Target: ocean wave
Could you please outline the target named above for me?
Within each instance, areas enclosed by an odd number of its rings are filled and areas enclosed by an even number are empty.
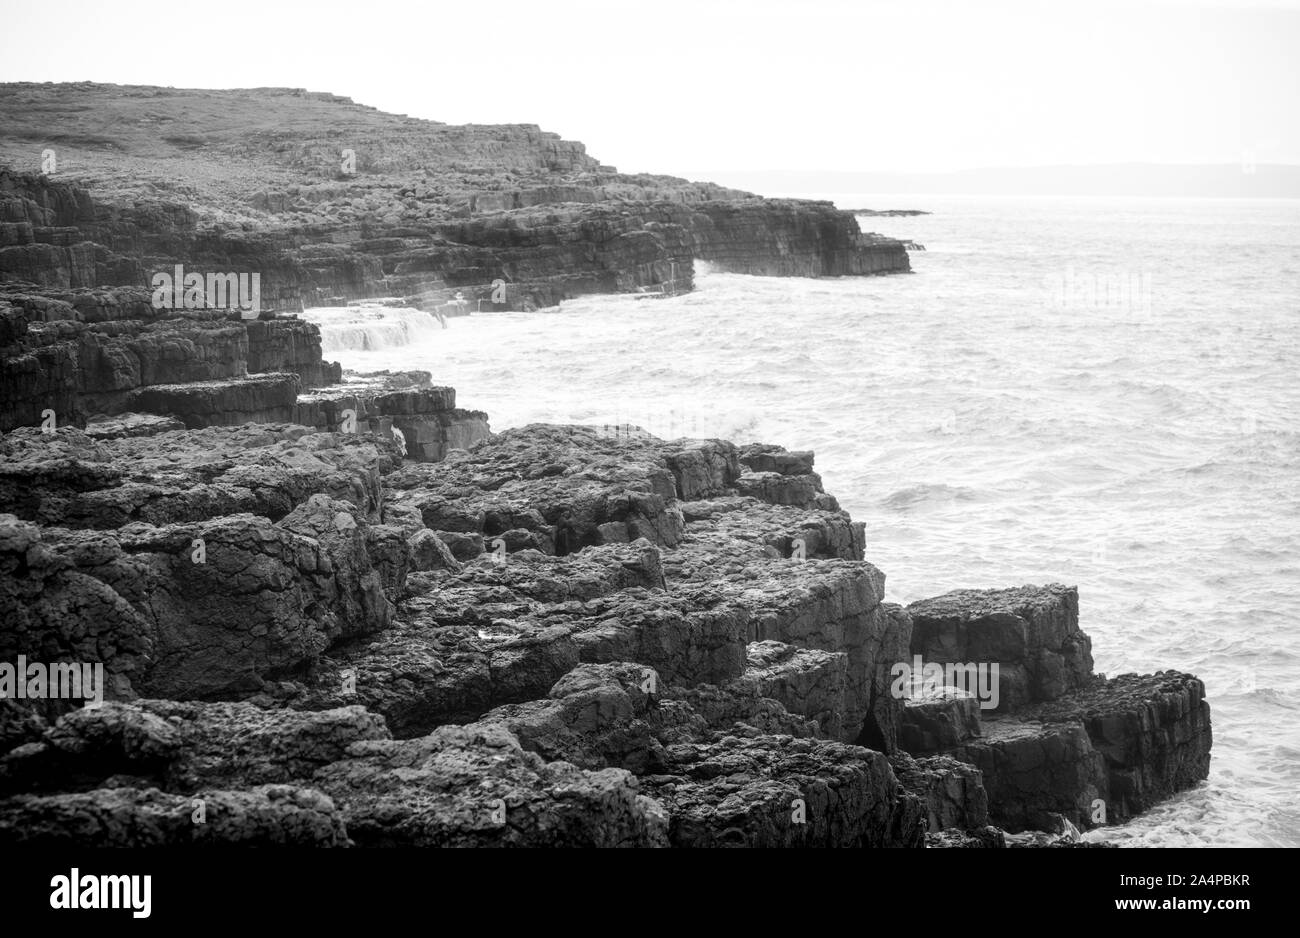
[[[974,490],[964,487],[941,484],[920,484],[896,491],[880,501],[881,506],[894,511],[907,511],[931,503],[961,501],[973,501],[977,496]]]
[[[321,332],[323,352],[356,351],[378,351],[410,345],[433,335],[441,326],[434,314],[411,308],[363,306],[357,307],[312,308],[304,311],[303,318],[318,325]]]

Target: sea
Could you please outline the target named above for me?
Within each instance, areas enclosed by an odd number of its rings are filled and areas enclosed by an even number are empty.
[[[423,369],[457,390],[459,406],[487,411],[494,431],[535,422],[640,426],[659,436],[761,441],[813,451],[826,488],[866,529],[866,558],[886,573],[887,600],[906,603],[955,589],[1059,582],[1079,587],[1082,628],[1092,636],[1097,670],[1110,675],[1177,668],[1203,678],[1212,709],[1214,742],[1209,780],[1129,822],[1085,835],[1124,846],[1300,846],[1300,220],[1300,200],[1075,198],[827,193],[839,208],[921,209],[927,216],[859,218],[862,229],[915,241],[910,275],[811,279],[745,276],[698,268],[695,291],[675,296],[592,295],[537,312],[479,313],[449,319],[446,330],[429,313],[380,305],[307,310],[306,318],[321,324],[326,357],[354,370]]]

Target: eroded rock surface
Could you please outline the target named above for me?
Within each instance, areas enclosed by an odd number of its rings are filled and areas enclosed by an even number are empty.
[[[415,463],[383,432],[321,433],[287,424],[101,435],[23,431],[5,437],[0,538],[5,655],[105,664],[108,702],[92,710],[67,702],[5,701],[0,711],[0,841],[60,842],[62,823],[112,844],[277,843],[355,845],[846,846],[1001,845],[1000,832],[1086,827],[1100,799],[1114,823],[1205,777],[1210,726],[1200,683],[1188,675],[1093,678],[1074,591],[1061,586],[957,593],[904,608],[884,602],[884,575],[863,558],[864,530],[821,491],[810,454],[714,441],[663,441],[644,435],[613,439],[589,428],[534,426],[506,432],[434,463]],[[1004,661],[1003,706],[991,713],[966,694],[909,700],[897,692],[892,671],[920,654],[933,661]],[[811,489],[796,499],[778,482],[750,485],[756,472]],[[200,801],[211,823],[189,819]]]

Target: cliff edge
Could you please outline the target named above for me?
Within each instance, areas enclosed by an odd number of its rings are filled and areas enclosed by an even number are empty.
[[[908,271],[907,251],[897,240],[861,234],[852,215],[827,203],[763,199],[748,193],[667,176],[621,174],[588,155],[583,146],[530,125],[450,125],[380,112],[337,96],[287,88],[209,91],[134,86],[16,83],[0,85],[0,165],[12,167],[0,187],[0,282],[23,280],[54,287],[146,286],[152,273],[180,263],[194,270],[258,271],[265,308],[290,311],[377,296],[400,296],[421,307],[444,304],[459,291],[474,308],[519,309],[548,306],[581,294],[641,290],[683,292],[691,289],[696,258],[738,273],[816,276]]]

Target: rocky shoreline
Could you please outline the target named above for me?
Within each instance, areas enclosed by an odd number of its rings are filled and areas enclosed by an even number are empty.
[[[909,269],[903,242],[858,234],[852,216],[825,203],[774,201],[667,177],[621,177],[572,144],[528,127],[459,128],[375,113],[343,99],[277,89],[240,93],[118,88],[124,118],[159,121],[177,97],[210,108],[204,134],[172,125],[167,145],[186,154],[187,194],[139,190],[158,167],[101,144],[77,183],[0,169],[0,660],[103,665],[105,703],[0,695],[0,844],[424,846],[1013,846],[1076,842],[1078,830],[1121,822],[1207,777],[1212,731],[1202,683],[1190,674],[1097,676],[1073,588],[1056,584],[947,594],[904,607],[884,602],[884,574],[865,559],[866,532],[824,490],[811,453],[715,440],[664,440],[621,429],[532,425],[499,433],[426,373],[349,376],[322,358],[319,329],[292,314],[304,303],[398,295],[429,307],[458,287],[477,304],[506,282],[503,309],[543,305],[583,293],[691,286],[694,259],[763,275],[857,275]],[[171,263],[259,269],[268,306],[253,320],[227,310],[160,309],[151,304],[145,271]],[[917,660],[942,667],[996,663],[996,701],[939,689],[902,694],[896,669]],[[328,135],[254,133],[237,148],[212,116],[246,106],[248,95],[331,128]],[[57,119],[109,94],[103,86],[5,86],[0,104]],[[301,182],[351,140],[375,139],[362,180]],[[235,160],[234,181],[198,172],[217,158]]]
[[[97,439],[77,430],[17,430],[1,440],[0,561],[5,571],[3,660],[102,661],[109,675],[109,703],[84,710],[68,702],[3,700],[0,724],[0,842],[156,844],[215,842],[344,845],[992,846],[1024,832],[1056,833],[1122,821],[1206,777],[1211,729],[1201,681],[1177,672],[1109,679],[1092,673],[1090,643],[1078,624],[1076,590],[1060,586],[952,593],[903,608],[883,602],[883,574],[863,559],[863,530],[821,488],[810,454],[714,441],[611,438],[592,428],[535,426],[503,432],[432,464],[403,460],[391,435],[266,424]],[[996,660],[1002,668],[1000,707],[990,714],[971,696],[944,694],[907,700],[891,692],[891,668],[918,655],[931,662]],[[555,555],[557,525],[568,524],[575,552]]]

